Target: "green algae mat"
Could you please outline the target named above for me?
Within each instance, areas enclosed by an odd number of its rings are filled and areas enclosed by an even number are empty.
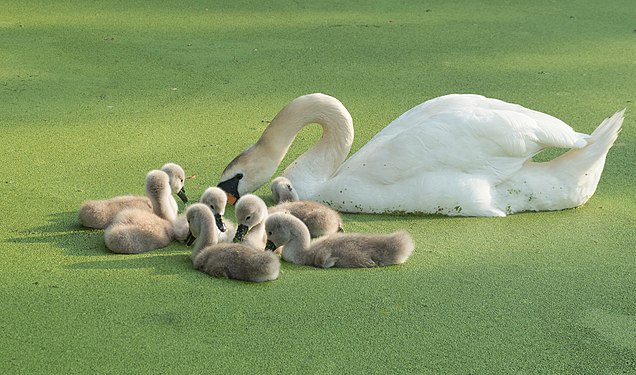
[[[4,1],[0,7],[0,213],[0,374],[70,373],[308,373],[636,373],[636,107],[636,9],[632,1],[372,1],[57,1]],[[145,173],[170,161],[180,163],[193,178],[185,183],[190,197],[196,200],[207,186],[216,184],[223,168],[236,154],[255,141],[276,113],[294,97],[312,92],[323,92],[339,98],[351,112],[356,133],[353,152],[398,115],[427,99],[450,93],[476,93],[513,102],[557,116],[579,131],[590,132],[606,117],[626,107],[624,129],[609,155],[596,195],[582,208],[563,211],[519,214],[504,218],[454,218],[434,216],[343,215],[347,231],[382,233],[405,228],[417,242],[414,254],[404,265],[376,269],[324,270],[283,263],[279,280],[258,285],[210,277],[192,269],[187,247],[177,244],[138,256],[113,255],[104,247],[102,231],[81,229],[77,223],[77,209],[84,200],[142,193]],[[282,165],[287,165],[321,136],[318,126],[302,130]],[[256,193],[269,200],[267,186]]]

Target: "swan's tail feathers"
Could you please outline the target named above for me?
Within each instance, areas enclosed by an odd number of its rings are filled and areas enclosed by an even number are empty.
[[[591,139],[590,143],[600,143],[605,146],[605,149],[608,150],[613,145],[619,134],[621,130],[624,118],[625,108],[612,116],[604,120],[594,131],[591,135]]]
[[[582,205],[594,194],[604,168],[606,157],[610,148],[612,147],[618,136],[621,130],[625,110],[621,110],[605,120],[593,131],[588,140],[588,144],[584,148],[571,150],[552,161],[553,168],[553,173],[563,181],[570,178],[573,188],[570,192],[572,201],[571,207]]]

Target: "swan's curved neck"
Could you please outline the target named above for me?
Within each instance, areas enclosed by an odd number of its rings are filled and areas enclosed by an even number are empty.
[[[319,184],[329,179],[346,158],[350,150],[353,141],[354,133],[351,115],[339,100],[323,94],[310,94],[297,98],[280,111],[263,133],[256,146],[264,148],[267,153],[278,167],[298,133],[307,125],[316,123],[322,127],[322,136],[318,142],[297,159],[285,170],[284,175],[291,180],[301,199],[306,196]]]

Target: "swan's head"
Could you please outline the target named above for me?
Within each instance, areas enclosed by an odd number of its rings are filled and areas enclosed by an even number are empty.
[[[186,216],[188,223],[189,228],[189,232],[186,241],[187,246],[192,245],[192,244],[196,238],[200,236],[201,229],[203,226],[206,219],[211,221],[211,213],[209,208],[205,205],[201,203],[196,203],[186,208]]]
[[[184,187],[185,173],[182,167],[174,163],[168,163],[162,166],[161,170],[168,174],[170,179],[170,183],[171,191],[174,193],[185,203],[188,201]]]
[[[213,213],[218,229],[222,232],[226,232],[226,227],[223,221],[222,217],[225,211],[225,207],[227,203],[227,197],[225,192],[221,189],[217,187],[210,187],[205,190],[200,199],[200,203],[204,204],[210,208]]]
[[[249,231],[252,228],[265,220],[268,212],[267,207],[262,199],[255,195],[251,194],[247,194],[240,198],[236,205],[235,212],[237,223],[237,230],[234,238],[234,242],[242,242],[245,236]]]
[[[267,241],[266,250],[274,251],[277,247],[284,246],[292,239],[292,227],[290,224],[290,214],[281,212],[280,212],[269,215],[265,222],[265,228],[267,236]]]
[[[228,203],[235,204],[238,199],[244,195],[253,192],[269,180],[276,170],[280,161],[272,158],[266,151],[267,147],[256,147],[258,144],[251,146],[236,157],[229,163],[221,175],[217,186],[225,191],[228,197]]]

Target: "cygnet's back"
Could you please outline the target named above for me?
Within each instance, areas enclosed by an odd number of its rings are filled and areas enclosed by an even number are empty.
[[[316,238],[334,233],[341,232],[343,226],[340,214],[334,210],[326,206],[314,201],[297,201],[293,202],[285,202],[269,208],[269,214],[280,212],[287,212],[301,220],[306,225],[309,230],[311,238]]]
[[[168,221],[146,211],[134,209],[128,209],[123,211],[117,216],[116,220],[121,222],[115,222],[106,228],[104,234],[105,246],[114,253],[131,254],[140,253],[168,246],[174,237],[174,232],[172,224]]]
[[[150,212],[154,211],[150,199],[146,196],[124,195],[102,200],[90,200],[83,203],[79,209],[78,216],[80,225],[90,228],[103,229],[110,225],[117,214],[125,209],[138,209]],[[170,191],[178,195],[184,202],[188,202],[183,186],[185,177],[185,173],[179,165],[172,163],[168,163],[163,166],[161,170],[167,174],[169,178]],[[170,204],[175,212],[177,211],[177,205],[173,198]]]
[[[246,281],[259,282],[274,280],[278,278],[280,267],[280,259],[272,252],[266,252],[243,244],[235,243],[218,243],[202,250],[193,261],[193,267],[198,270],[202,271],[216,277],[221,277]]]
[[[152,206],[149,198],[144,196],[138,196],[129,195],[125,196],[119,196],[104,200],[92,200],[84,202],[78,211],[79,222],[83,227],[98,229],[103,229],[107,227],[118,213],[125,209],[140,209],[148,212],[152,212]]]
[[[310,245],[310,251],[314,253],[316,266],[325,268],[336,267],[351,268],[385,266],[404,263],[414,251],[414,243],[408,232],[400,231],[388,235],[353,233],[339,233],[320,238]]]
[[[324,268],[337,267],[346,267],[351,268],[383,266],[402,263],[408,259],[414,248],[414,242],[408,233],[401,231],[386,235],[355,233],[337,233],[322,237],[310,242],[309,231],[302,221],[294,216],[287,213],[274,213],[266,219],[266,231],[268,238],[268,249],[282,246],[282,257],[287,261],[298,264],[311,265]]]

